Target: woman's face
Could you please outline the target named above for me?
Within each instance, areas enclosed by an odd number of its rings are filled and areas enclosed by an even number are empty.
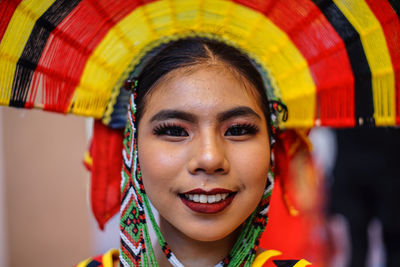
[[[191,239],[202,241],[215,241],[226,237],[239,227],[258,205],[265,188],[270,159],[270,150],[266,120],[255,96],[252,92],[238,76],[222,64],[207,66],[200,65],[190,69],[178,69],[167,74],[162,81],[158,83],[147,98],[146,107],[138,128],[138,144],[139,160],[144,184],[148,197],[163,218],[179,231]]]

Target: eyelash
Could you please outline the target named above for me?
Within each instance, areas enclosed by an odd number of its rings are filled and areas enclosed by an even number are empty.
[[[180,137],[183,136],[188,136],[188,134],[186,130],[181,126],[175,124],[169,123],[163,123],[159,125],[157,125],[153,130],[153,134],[161,136],[161,135],[176,136]],[[181,131],[179,135],[177,131]],[[171,132],[174,131],[176,132]]]
[[[179,137],[185,136],[189,136],[189,135],[185,129],[185,128],[176,124],[170,123],[163,123],[161,124],[156,126],[153,130],[154,134],[159,136],[163,135]],[[226,130],[225,135],[226,136],[233,136],[252,135],[256,134],[259,130],[259,129],[256,125],[245,123],[239,123],[231,126]],[[232,133],[232,131],[239,131],[241,132]]]
[[[255,135],[259,130],[258,126],[254,125],[255,124],[243,123],[239,123],[229,127],[225,133],[226,136],[234,136],[251,135]],[[238,130],[242,132],[240,133],[232,134],[228,134],[229,131],[233,131],[231,130]]]

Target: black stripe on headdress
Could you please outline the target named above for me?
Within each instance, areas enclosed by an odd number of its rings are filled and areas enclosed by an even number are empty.
[[[400,1],[398,0],[389,0],[389,2],[395,12],[400,19]]]
[[[43,14],[36,22],[31,33],[22,53],[17,63],[10,102],[9,106],[21,107],[25,106],[26,101],[33,74],[37,66],[50,34],[65,17],[79,4],[81,0],[56,0]]]
[[[358,33],[344,15],[338,7],[334,4],[332,0],[312,0],[320,9],[344,42],[354,76],[355,90],[355,118],[357,126],[374,126],[375,124],[373,117],[374,112],[372,84],[371,77],[371,71]]]

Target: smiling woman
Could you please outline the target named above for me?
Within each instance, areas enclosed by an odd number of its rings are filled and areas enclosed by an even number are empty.
[[[260,252],[259,239],[266,226],[270,199],[275,173],[282,186],[282,194],[291,214],[298,211],[296,204],[307,202],[285,193],[285,181],[294,181],[293,186],[305,196],[307,192],[297,180],[308,181],[307,176],[312,176],[310,150],[306,131],[315,126],[351,127],[391,126],[400,125],[400,52],[398,38],[400,30],[398,1],[350,0],[321,1],[313,0],[284,1],[274,0],[69,0],[17,0],[0,2],[0,105],[75,114],[96,118],[91,153],[86,162],[92,169],[91,196],[93,212],[101,228],[121,208],[120,228],[121,238],[120,252],[109,252],[105,258],[110,261],[118,255],[121,266],[193,265],[258,266],[267,260],[278,266],[301,266],[304,262],[278,261],[276,251]],[[160,212],[159,224],[151,211],[151,203]],[[124,81],[132,92],[123,90]],[[149,236],[153,228],[155,239]]]
[[[271,147],[274,143],[273,128],[267,95],[261,76],[249,58],[233,47],[217,41],[203,38],[189,38],[174,41],[155,52],[134,82],[126,82],[134,91],[131,98],[129,121],[126,131],[122,188],[123,198],[121,224],[121,251],[120,260],[122,265],[199,266],[263,266],[268,259],[279,254],[276,250],[263,252],[258,247],[259,238],[266,225],[268,206],[273,183],[273,174],[270,167],[271,159]],[[150,240],[146,218],[149,218],[158,240]],[[160,214],[158,225],[150,207],[150,202]],[[309,262],[303,261],[299,266],[306,266]],[[256,265],[252,265],[257,255]]]
[[[144,69],[138,79],[137,98],[143,100],[143,109],[138,111],[138,154],[144,187],[151,202],[160,214],[160,229],[177,258],[186,266],[212,266],[228,255],[239,235],[239,228],[256,208],[262,197],[266,185],[270,151],[266,117],[263,112],[268,110],[262,103],[267,103],[265,92],[262,87],[257,91],[245,74],[260,84],[261,78],[247,58],[238,51],[224,44],[203,39],[189,39],[178,41],[163,49]],[[166,264],[166,259],[157,245],[156,249],[157,261]],[[154,80],[156,70],[164,70],[164,75]],[[143,82],[151,72],[153,84]],[[141,83],[147,84],[147,88],[142,88]],[[237,68],[234,64],[240,65],[244,70]],[[138,107],[142,106],[140,102],[136,102]],[[144,98],[139,97],[145,92]]]
[[[173,71],[153,88],[146,105],[146,109],[138,127],[138,151],[144,186],[148,197],[160,214],[161,230],[179,259],[192,267],[194,262],[204,258],[203,266],[212,266],[227,255],[239,233],[235,231],[254,210],[260,201],[266,185],[270,152],[266,120],[255,98],[223,63],[213,61],[212,65],[199,64],[189,73],[185,73],[185,68]],[[218,248],[211,257],[209,249],[202,251],[198,249],[198,241],[219,242]],[[185,243],[184,250],[175,248],[177,244]],[[169,231],[163,231],[164,224],[170,224],[175,227],[168,227]],[[168,110],[172,116],[159,116]],[[228,238],[232,234],[236,238]],[[151,120],[155,117],[160,119]]]

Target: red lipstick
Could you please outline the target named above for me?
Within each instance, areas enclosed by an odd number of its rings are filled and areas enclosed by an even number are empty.
[[[214,214],[222,211],[230,205],[234,198],[237,193],[227,189],[217,188],[207,191],[198,188],[193,190],[192,190],[179,194],[179,196],[182,202],[193,211],[196,212],[206,214]],[[202,198],[204,202],[204,197],[210,198],[214,201],[211,203],[200,203],[200,198]],[[215,199],[219,197],[221,199]],[[212,197],[214,194],[215,198]],[[221,196],[216,196],[219,194]],[[187,196],[190,195],[190,197]]]

